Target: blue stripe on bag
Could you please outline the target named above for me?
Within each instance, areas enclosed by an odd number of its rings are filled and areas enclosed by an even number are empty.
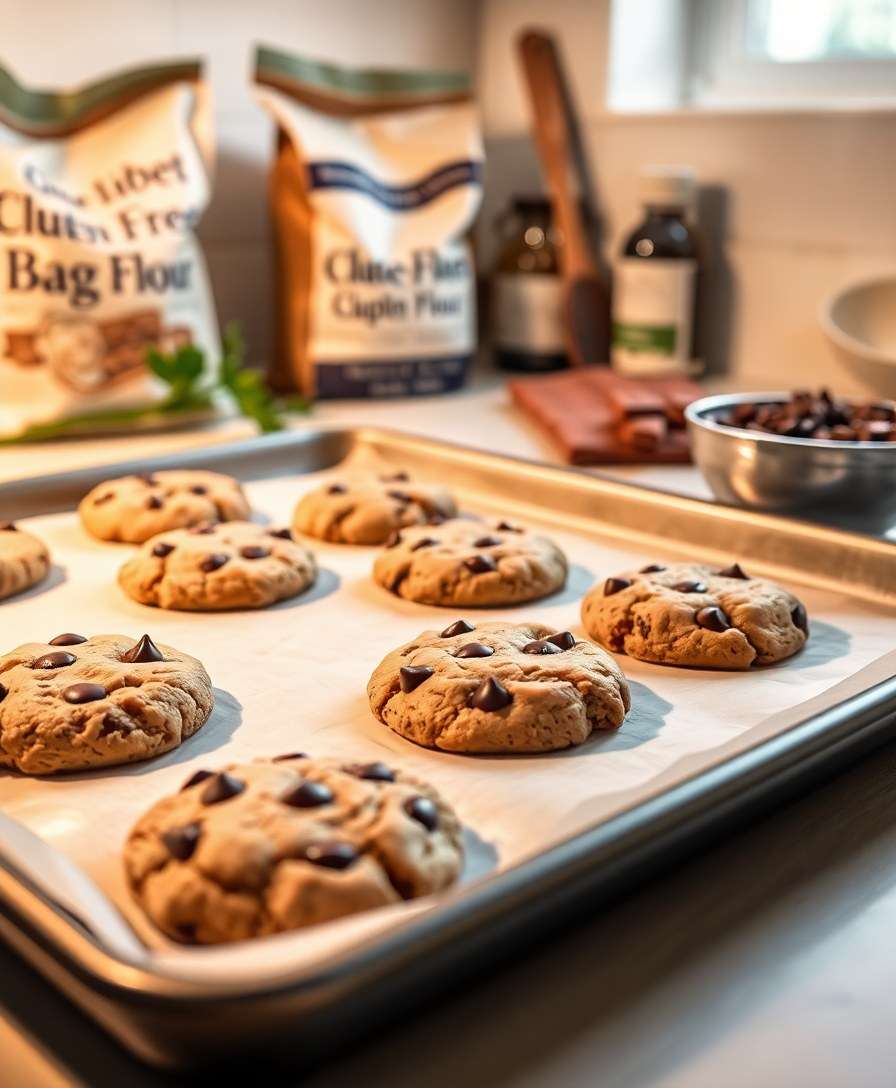
[[[352,190],[364,193],[384,206],[395,211],[405,211],[419,207],[435,199],[450,189],[467,184],[482,184],[482,163],[467,160],[460,160],[443,166],[411,184],[402,186],[391,186],[383,184],[366,172],[348,163],[336,161],[312,162],[308,164],[308,183],[311,190]]]

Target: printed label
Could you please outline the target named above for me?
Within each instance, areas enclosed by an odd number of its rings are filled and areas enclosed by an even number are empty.
[[[621,373],[633,376],[684,374],[693,373],[692,346],[696,261],[688,260],[623,257],[616,263],[613,292],[612,366]]]
[[[549,356],[562,355],[565,351],[562,312],[563,290],[560,277],[552,275],[521,275],[503,274],[496,277],[494,288],[494,310],[495,346],[500,350]]]

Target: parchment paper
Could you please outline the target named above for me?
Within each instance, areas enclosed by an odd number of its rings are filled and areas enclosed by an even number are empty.
[[[111,934],[105,895],[120,908],[146,946],[142,955],[167,972],[203,980],[267,979],[319,961],[350,943],[402,922],[419,910],[438,909],[438,898],[406,904],[298,932],[226,947],[193,949],[175,945],[159,935],[133,903],[124,882],[120,854],[128,828],[155,800],[175,791],[193,770],[298,749],[317,755],[393,763],[432,781],[455,806],[467,828],[468,863],[458,895],[468,886],[704,769],[805,717],[804,703],[816,712],[893,674],[893,610],[800,584],[797,574],[787,580],[807,604],[813,633],[805,651],[787,663],[743,674],[677,669],[619,659],[632,685],[634,707],[619,733],[598,735],[576,750],[534,757],[468,757],[424,750],[398,737],[372,717],[364,693],[370,672],[389,650],[430,628],[441,629],[459,613],[400,601],[373,583],[369,571],[377,549],[312,543],[322,568],[318,583],[308,594],[270,609],[210,615],[168,612],[138,605],[118,590],[115,574],[133,548],[96,542],[83,532],[74,513],[31,519],[26,525],[49,543],[56,563],[47,583],[0,605],[0,647],[50,639],[62,631],[138,635],[144,633],[202,658],[216,686],[216,707],[206,727],[176,751],[148,763],[40,780],[0,770],[0,808],[92,877],[98,892],[86,881],[65,890],[91,925],[121,952],[121,933]],[[573,562],[567,589],[549,599],[514,609],[468,610],[470,622],[509,616],[534,619],[581,634],[578,601],[592,583],[622,569],[655,561],[694,558],[671,550],[648,551],[551,515],[550,523],[525,504],[525,487],[499,508],[479,502],[474,492],[458,493],[466,511],[520,518],[551,533]],[[247,485],[257,519],[286,525],[299,494],[335,472],[305,476],[286,476]],[[67,867],[39,859],[33,863],[57,883]]]

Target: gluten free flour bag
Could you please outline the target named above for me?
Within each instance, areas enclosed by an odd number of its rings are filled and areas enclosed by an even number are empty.
[[[460,387],[475,348],[475,276],[468,234],[482,197],[482,147],[477,118],[465,75],[347,69],[260,49],[256,60],[257,96],[278,123],[278,142],[270,189],[277,248],[279,349],[273,384],[324,397],[369,397],[436,393]]]
[[[145,367],[146,349],[154,345],[167,352],[190,342],[203,349],[212,364],[219,359],[218,335],[205,264],[193,231],[210,195],[212,147],[209,94],[199,77],[199,65],[191,61],[132,70],[69,93],[29,92],[0,68],[0,435],[15,435],[33,425],[125,406],[150,405],[164,396],[164,388]]]

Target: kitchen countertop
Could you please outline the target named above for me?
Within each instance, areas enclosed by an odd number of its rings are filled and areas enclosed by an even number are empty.
[[[252,1069],[252,1081],[331,1088],[353,1085],[504,1085],[525,1088],[589,1085],[736,1088],[749,1085],[880,1086],[892,1084],[896,902],[896,745],[888,745],[836,779],[601,913],[600,917],[536,942],[526,955],[308,1077]],[[129,1086],[181,1083],[139,1067],[6,950],[0,948],[0,1044],[5,1088],[74,1084]],[[310,422],[386,425],[529,457],[555,459],[554,451],[508,404],[500,388],[486,386],[447,398],[398,402],[324,405]],[[244,423],[229,420],[203,431],[0,449],[0,480],[132,457],[136,441],[147,455],[250,434]],[[613,469],[615,475],[705,498],[706,488],[694,468],[665,467]]]

